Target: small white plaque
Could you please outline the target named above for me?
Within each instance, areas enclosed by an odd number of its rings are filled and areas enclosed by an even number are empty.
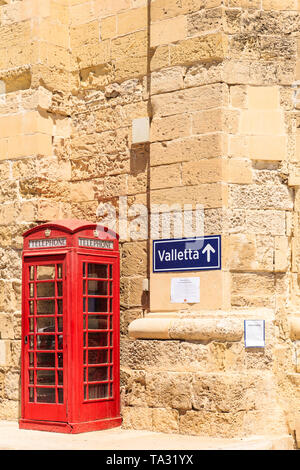
[[[244,320],[244,334],[245,346],[246,348],[251,347],[261,347],[261,348],[265,347],[265,320]]]
[[[171,278],[171,303],[200,303],[200,277],[184,277],[182,278]]]
[[[150,122],[149,117],[145,117],[141,118],[133,119],[132,124],[132,143],[135,144],[144,143],[149,142],[150,138]]]

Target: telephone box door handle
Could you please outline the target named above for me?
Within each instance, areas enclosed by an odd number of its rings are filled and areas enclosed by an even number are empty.
[[[28,342],[28,338],[27,334],[24,338],[24,343],[27,344]]]

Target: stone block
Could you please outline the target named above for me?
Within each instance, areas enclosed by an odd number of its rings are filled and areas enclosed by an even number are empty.
[[[287,156],[287,137],[278,135],[266,136],[262,136],[250,136],[247,138],[249,147],[248,148],[248,155],[251,159],[258,160],[285,160]]]
[[[176,188],[161,189],[153,191],[151,198],[151,204],[167,204],[169,205],[178,204],[182,207],[182,204],[192,204],[195,208],[196,204],[202,204],[206,208],[215,208],[227,206],[228,198],[227,186],[222,183],[213,183],[209,184],[204,184],[192,186],[184,186]]]
[[[243,422],[246,411],[224,413],[220,412],[212,413],[208,411],[204,410],[199,411],[195,410],[188,410],[187,412],[180,415],[179,422],[179,432],[183,434],[217,437],[235,438],[243,436]]]
[[[170,60],[169,45],[165,45],[167,46],[158,46],[152,53],[150,59],[150,70],[153,71],[166,67],[170,66]]]
[[[167,373],[162,376],[162,374],[153,372],[146,372],[146,402],[148,406],[156,408],[170,408],[182,410],[187,410],[192,408],[191,395],[191,391],[192,375],[188,373]]]
[[[276,272],[286,272],[288,268],[289,264],[290,252],[289,245],[289,241],[288,237],[277,237],[279,236],[275,237],[275,251],[274,264],[274,268]]]
[[[126,407],[122,407],[121,415],[123,419],[122,425],[124,429],[152,430],[152,417],[153,411],[151,408],[143,407],[130,407],[124,406]]]
[[[115,16],[109,16],[111,17],[104,18],[101,20],[100,25],[100,35],[102,40],[110,39],[115,37],[117,34],[117,23],[116,21],[117,17]]]
[[[232,234],[226,239],[223,238],[223,256],[225,259],[223,262],[223,266],[228,266],[231,271],[266,271],[273,272],[274,246],[274,239],[270,236],[260,236],[248,233],[243,234]]]
[[[10,345],[10,341],[8,340],[0,339],[0,366],[2,367],[6,367],[10,365],[11,355]]]
[[[75,55],[79,51],[82,46],[86,46],[94,44],[95,48],[98,46],[100,38],[99,32],[100,28],[99,21],[95,20],[88,23],[84,23],[71,28],[70,33],[70,46]]]
[[[292,210],[293,206],[292,199],[292,191],[285,186],[275,186],[271,185],[267,186],[252,184],[254,185],[230,185],[229,192],[229,200],[231,207],[249,209],[259,209]]]
[[[151,24],[150,35],[150,46],[154,48],[159,45],[164,45],[179,41],[185,39],[187,35],[187,16],[178,16],[173,18],[163,20]]]
[[[246,307],[267,307],[269,308],[274,307],[275,297],[275,276],[270,273],[260,273],[262,274],[254,273],[249,274],[243,273],[232,273],[232,293],[231,302],[233,306]]]
[[[226,178],[229,183],[246,184],[251,184],[253,181],[253,175],[252,166],[250,161],[245,159],[231,158],[227,160],[226,171]]]
[[[273,110],[255,109],[248,110],[244,110],[241,112],[240,125],[240,133],[247,135],[259,135],[266,136],[270,135],[274,136],[281,135],[285,133],[284,117],[282,111]]]
[[[143,241],[138,241],[136,242],[127,242],[122,245],[121,258],[121,268],[124,275],[128,276],[132,276],[137,275],[146,276],[147,252],[147,243]]]
[[[179,415],[178,411],[173,409],[159,408],[153,408],[153,431],[157,432],[168,433],[178,433],[179,427]]]
[[[111,59],[116,60],[123,60],[124,58],[128,58],[141,57],[147,57],[147,31],[139,31],[123,36],[117,37],[111,41]]]
[[[246,210],[245,216],[245,220],[243,222],[243,227],[249,232],[265,235],[279,235],[284,236],[286,228],[286,222],[285,213],[280,210],[257,209]]]
[[[230,87],[230,103],[232,107],[240,109],[243,109],[247,107],[247,94],[246,90],[247,90],[246,86],[242,85],[234,85]]]
[[[124,10],[129,10],[131,6],[131,1],[129,0],[118,0],[118,2],[112,2],[109,0],[95,0],[94,3],[94,10],[93,10],[95,15],[100,17],[104,17],[115,14]]]
[[[265,10],[280,10],[278,11],[285,10],[297,10],[298,8],[298,4],[296,0],[262,0],[262,8]]]
[[[298,411],[295,422],[295,428],[296,439],[297,447],[299,450],[300,446],[300,415]]]
[[[117,17],[117,31],[118,35],[123,35],[131,33],[139,30],[146,29],[148,22],[148,11],[147,7],[140,7],[142,8],[131,9],[118,14]]]
[[[166,117],[175,114],[190,113],[200,111],[204,109],[214,108],[228,104],[229,96],[228,89],[225,84],[214,84],[210,85],[187,89],[166,94],[158,95],[153,96],[152,100],[153,112],[153,117]]]
[[[169,329],[169,335],[171,339],[177,339],[189,341],[202,341],[206,342],[213,341],[228,342],[241,340],[243,335],[243,321],[239,319],[209,318],[195,318],[177,319],[175,318],[171,323]]]
[[[151,131],[151,142],[171,140],[189,136],[191,133],[191,120],[189,114],[179,115],[169,116],[152,120]]]
[[[165,68],[162,70],[156,72],[152,72],[151,77],[151,94],[160,94],[165,92],[174,91],[181,89],[183,89],[184,85],[184,79],[185,67],[176,66],[178,67]]]
[[[278,86],[268,86],[260,87],[262,86],[257,87],[249,86],[247,89],[248,109],[265,110],[274,110],[280,108],[280,95]]]
[[[80,69],[84,69],[88,67],[96,66],[107,63],[110,59],[110,40],[106,40],[99,43],[96,48],[94,44],[89,44],[81,46],[77,51],[77,59]]]
[[[299,340],[300,338],[300,318],[296,316],[292,316],[289,320],[290,332],[290,336],[292,340]]]
[[[148,70],[148,66],[147,62],[146,57],[141,57],[137,56],[136,58],[135,56],[129,59],[125,58],[116,62],[115,69],[114,81],[121,82],[131,79],[139,77],[143,77],[147,74]]]
[[[210,135],[193,137],[177,140],[152,143],[151,148],[151,165],[154,166],[164,164],[170,164],[178,162],[191,161],[196,161],[203,158],[212,158],[226,156],[227,142],[225,137],[221,134],[212,134]]]
[[[204,183],[211,183],[224,181],[226,178],[225,174],[226,170],[226,163],[224,159],[220,158],[215,159],[202,159],[198,161],[187,162],[182,164],[182,183],[184,186],[193,185]]]
[[[205,36],[190,38],[170,46],[170,65],[190,65],[199,62],[220,61],[224,59],[228,53],[228,38],[222,33],[216,33],[214,34],[209,34]]]
[[[151,180],[150,185],[151,189],[155,189],[168,188],[172,187],[181,186],[181,168],[179,164],[173,164],[166,166],[157,166],[152,168],[151,173]],[[183,180],[184,185],[188,184]]]

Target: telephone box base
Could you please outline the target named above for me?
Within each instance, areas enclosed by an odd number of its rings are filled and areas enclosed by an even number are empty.
[[[75,434],[94,431],[101,430],[110,429],[116,427],[121,426],[122,422],[122,417],[116,417],[118,418],[113,418],[94,421],[78,423],[65,423],[61,422],[39,421],[35,420],[23,419],[19,420],[19,428],[22,429],[44,431],[51,432],[66,433]]]

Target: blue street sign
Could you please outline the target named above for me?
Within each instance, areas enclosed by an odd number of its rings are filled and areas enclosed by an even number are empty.
[[[221,236],[218,235],[179,239],[162,239],[153,241],[153,272],[184,271],[221,270]]]

